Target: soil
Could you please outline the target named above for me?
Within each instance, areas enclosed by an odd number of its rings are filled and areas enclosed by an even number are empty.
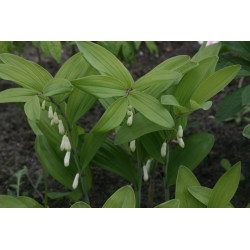
[[[233,122],[215,124],[214,119],[217,107],[225,96],[231,91],[238,87],[238,80],[235,80],[221,92],[213,98],[213,107],[208,111],[197,111],[190,116],[190,122],[199,121],[199,126],[185,130],[185,136],[200,132],[207,132],[215,135],[215,143],[213,148],[209,154],[200,165],[196,168],[194,172],[201,184],[212,188],[219,178],[225,171],[220,164],[221,158],[227,158],[233,164],[241,160],[242,164],[242,172],[245,177],[245,181],[241,181],[236,194],[232,201],[235,207],[245,207],[250,201],[250,141],[242,136],[242,131],[245,125],[244,121],[240,126]],[[12,175],[22,168],[28,168],[28,175],[22,176],[22,183],[20,193],[31,196],[41,203],[44,191],[43,181],[39,182],[38,191],[34,193],[34,187],[36,182],[41,174],[41,166],[36,156],[34,148],[35,136],[29,126],[21,106],[14,104],[1,104],[0,107],[0,175],[0,194],[5,194],[10,193],[13,189],[9,186],[16,183],[16,178]],[[139,78],[158,64],[168,58],[177,55],[186,54],[192,56],[196,53],[199,48],[198,42],[157,42],[159,50],[159,57],[150,54],[143,43],[139,52],[136,52],[134,63],[130,66],[125,64],[135,79]],[[93,185],[89,193],[92,207],[101,207],[109,196],[122,186],[128,184],[128,182],[116,175],[92,166],[93,178]],[[104,112],[100,105],[95,105],[79,122],[88,132]],[[162,170],[159,166],[155,180],[155,187],[154,206],[164,201],[163,196]],[[53,58],[43,59],[43,65],[53,76],[60,67]],[[29,43],[25,43],[24,53],[22,56],[27,59],[37,62],[36,50]],[[48,188],[49,192],[61,192],[65,190],[63,186],[56,182],[52,177],[48,176]],[[69,207],[68,199],[62,198],[55,200],[49,199],[49,207]],[[148,183],[143,183],[142,192],[142,206],[146,208],[147,204]],[[71,56],[71,49],[64,44],[63,47],[62,63]],[[0,83],[0,91],[12,87],[16,84],[1,80]],[[174,188],[171,188],[169,197],[174,198]],[[243,85],[249,82],[245,77]]]

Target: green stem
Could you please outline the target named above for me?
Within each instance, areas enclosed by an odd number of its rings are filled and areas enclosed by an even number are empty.
[[[39,47],[38,48],[37,46],[36,51],[38,57],[38,61],[39,65],[42,65],[41,57]]]
[[[45,192],[44,199],[44,205],[46,209],[48,206],[48,190],[47,177],[46,172],[44,168],[45,167],[42,167],[43,173],[44,187]]]
[[[170,197],[169,196],[168,178],[168,173],[169,157],[169,152],[170,154],[169,146],[169,142],[167,145],[166,155],[165,162],[163,170],[164,174],[164,193],[165,201],[168,201]]]
[[[76,45],[74,44],[72,44],[72,56],[76,54]]]
[[[68,133],[69,139],[71,143],[72,149],[72,153],[77,167],[78,171],[81,176],[80,180],[81,182],[82,191],[84,196],[84,199],[86,203],[90,204],[87,190],[85,174],[84,169],[82,172],[81,170],[78,156],[77,151],[75,147],[75,142],[74,144],[72,132],[73,130],[67,116],[61,106],[55,101],[53,97],[50,97],[51,102],[57,107],[61,114],[63,116],[67,126]]]
[[[150,181],[148,193],[148,208],[152,208],[153,206],[154,192],[155,176],[155,170],[158,164],[156,161],[153,161],[153,163],[150,170]]]

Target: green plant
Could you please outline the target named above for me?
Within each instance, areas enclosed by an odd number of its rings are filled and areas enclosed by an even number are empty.
[[[179,166],[184,165],[193,171],[210,151],[214,142],[213,136],[206,133],[195,134],[185,138],[183,132],[186,127],[188,116],[193,112],[199,109],[207,110],[211,107],[212,103],[209,99],[219,92],[233,79],[240,69],[239,65],[230,66],[215,72],[220,44],[207,46],[205,42],[193,58],[183,55],[171,58],[161,63],[144,76],[135,81],[120,61],[110,52],[97,44],[89,42],[77,42],[79,52],[67,60],[53,78],[43,67],[17,56],[6,53],[0,54],[0,78],[18,83],[22,88],[11,88],[0,92],[0,103],[9,102],[25,102],[24,110],[30,125],[36,135],[35,149],[43,168],[43,172],[45,191],[44,206],[48,207],[48,198],[46,172],[67,188],[75,200],[83,199],[85,203],[90,204],[88,192],[92,184],[91,164],[120,175],[134,186],[136,199],[136,207],[140,207],[142,180],[146,181],[150,180],[149,205],[152,206],[154,174],[160,164],[163,164],[163,176],[165,201],[169,200],[169,187],[175,184]],[[77,121],[88,112],[98,100],[105,109],[105,112],[89,133],[85,133],[85,129],[77,125]],[[107,138],[111,130],[115,130],[115,140]],[[178,145],[170,151],[170,142],[174,142]]]

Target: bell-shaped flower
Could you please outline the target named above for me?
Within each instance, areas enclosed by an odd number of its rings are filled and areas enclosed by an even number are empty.
[[[143,178],[145,182],[148,181],[149,177],[148,173],[147,166],[143,166]]]
[[[134,140],[130,142],[130,150],[133,152],[135,152],[136,146],[136,141]]]
[[[51,105],[49,106],[48,117],[49,119],[53,119],[54,115],[53,114],[53,110]]]
[[[79,174],[78,172],[75,176],[72,186],[73,189],[76,189],[78,186],[79,178]]]
[[[69,166],[70,160],[70,151],[67,151],[65,156],[64,159],[64,166],[67,167]]]
[[[181,148],[184,148],[185,146],[184,142],[182,138],[177,138],[178,143]]]
[[[162,145],[161,150],[161,157],[165,158],[166,156],[167,143],[165,141]]]
[[[59,120],[58,123],[59,134],[63,135],[65,132],[64,126],[62,120]]]

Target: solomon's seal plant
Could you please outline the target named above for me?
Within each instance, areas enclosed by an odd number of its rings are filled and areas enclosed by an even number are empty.
[[[212,104],[211,98],[226,86],[236,75],[240,69],[240,65],[233,65],[215,72],[220,44],[216,44],[208,46],[204,43],[198,52],[193,58],[183,55],[174,57],[164,61],[145,75],[135,81],[121,62],[110,52],[97,44],[89,42],[77,42],[79,52],[65,62],[54,77],[41,66],[17,56],[6,53],[0,54],[0,78],[18,83],[22,88],[11,88],[0,93],[0,102],[25,102],[24,109],[30,125],[36,135],[36,152],[45,173],[46,171],[67,188],[76,200],[84,199],[85,208],[92,204],[88,196],[88,192],[92,184],[91,164],[119,175],[131,183],[135,191],[135,197],[131,187],[126,187],[122,189],[123,198],[115,194],[111,200],[122,201],[115,207],[135,207],[141,207],[141,192],[142,180],[150,182],[148,206],[152,208],[154,184],[155,171],[163,165],[163,175],[165,202],[169,201],[169,187],[175,184],[180,165],[184,165],[191,172],[206,156],[210,151],[214,142],[213,136],[206,133],[195,134],[188,137],[184,136],[188,117],[194,111],[199,109],[208,110]],[[77,121],[88,112],[97,101],[104,107],[105,111],[102,116],[89,133],[85,133],[85,129],[77,125]],[[175,206],[186,207],[179,201],[170,201]],[[114,141],[107,137],[114,130]],[[103,207],[112,207],[109,199]],[[47,207],[47,192],[45,191],[45,207]],[[176,193],[182,194],[187,191],[183,190]],[[173,148],[171,142],[178,144]],[[184,176],[184,183],[189,178]],[[46,184],[46,174],[44,180]]]

